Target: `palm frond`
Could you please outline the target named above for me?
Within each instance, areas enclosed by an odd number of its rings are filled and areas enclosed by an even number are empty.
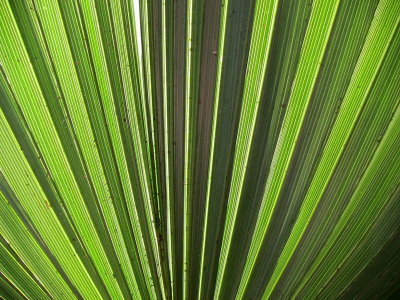
[[[238,299],[394,298],[399,294],[400,156],[400,2],[396,0],[217,0],[67,0],[0,0],[0,297],[7,299]]]

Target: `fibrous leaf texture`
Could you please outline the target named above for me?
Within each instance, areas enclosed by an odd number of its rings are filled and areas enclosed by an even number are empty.
[[[0,0],[0,298],[9,299],[330,299],[396,299],[400,293],[400,0],[4,0]]]

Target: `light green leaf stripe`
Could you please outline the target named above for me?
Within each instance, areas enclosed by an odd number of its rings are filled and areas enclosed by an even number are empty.
[[[289,166],[289,159],[293,153],[295,147],[314,86],[321,64],[339,4],[339,1],[316,1],[313,5],[313,7],[305,38],[303,44],[302,52],[295,77],[287,110],[276,146],[270,169],[258,218],[238,293],[236,298],[241,299],[253,268],[269,225],[273,212]]]
[[[202,296],[204,280],[203,275],[203,271],[205,267],[205,261],[206,241],[208,224],[209,210],[209,205],[211,189],[211,183],[213,166],[214,152],[217,124],[219,102],[220,98],[220,85],[222,72],[223,58],[225,39],[225,35],[227,19],[228,14],[227,13],[229,5],[229,0],[225,0],[221,9],[220,37],[219,41],[218,50],[218,59],[216,79],[216,84],[214,105],[213,112],[213,120],[211,137],[210,154],[210,160],[208,172],[208,180],[207,185],[206,200],[204,222],[204,229],[202,241],[199,281],[198,298],[200,300]]]
[[[280,257],[276,268],[267,286],[263,297],[268,298],[276,284],[295,249],[311,218],[320,198],[339,159],[345,145],[349,137],[376,75],[397,27],[400,18],[396,12],[400,9],[398,1],[380,1],[376,14],[376,18],[373,22],[350,84],[345,96],[338,116],[324,150],[321,161],[315,175],[312,183],[304,200],[300,214],[293,228],[292,232]]]
[[[175,245],[176,241],[175,234],[175,210],[174,187],[174,124],[173,120],[174,116],[173,85],[173,42],[174,38],[173,31],[173,22],[174,4],[170,1],[162,0],[161,16],[162,28],[161,32],[162,38],[162,75],[163,81],[162,91],[164,138],[165,175],[165,187],[166,217],[167,239],[168,263],[171,280],[171,297],[174,298],[176,292],[175,287],[177,286],[176,263],[177,258],[175,254]]]
[[[185,94],[185,117],[184,125],[185,129],[184,138],[184,182],[183,190],[184,200],[183,225],[184,229],[183,244],[183,281],[182,285],[183,291],[183,299],[188,299],[189,295],[189,269],[191,265],[190,250],[190,243],[192,227],[191,220],[192,209],[193,187],[194,183],[193,178],[195,155],[195,151],[196,131],[195,133],[198,106],[199,66],[202,26],[202,16],[204,0],[187,0],[187,6],[186,11],[187,15],[186,26],[186,71]]]
[[[127,144],[130,134],[127,133],[129,129],[125,105],[121,101],[117,101],[118,98],[123,96],[120,86],[114,75],[119,68],[111,58],[116,54],[112,46],[114,44],[109,40],[113,40],[112,32],[107,32],[103,21],[106,16],[101,15],[103,7],[96,7],[97,2],[91,1],[83,3],[82,10],[88,27],[93,34],[89,34],[90,48],[93,49],[93,55],[97,79],[99,83],[102,102],[113,148],[115,154],[117,166],[126,203],[121,205],[119,214],[123,215],[124,221],[127,226],[131,226],[134,234],[134,239],[129,243],[136,243],[140,260],[135,271],[136,276],[142,276],[141,271],[145,274],[144,279],[151,297],[155,299],[155,293],[154,286],[142,232],[140,225],[138,208],[135,202],[138,200],[132,185],[134,178],[131,165],[132,149]]]
[[[230,192],[228,200],[228,207],[218,269],[214,298],[219,299],[221,288],[222,280],[225,274],[225,270],[228,252],[231,246],[231,240],[234,228],[237,211],[245,172],[250,149],[250,144],[254,128],[262,90],[262,85],[268,62],[268,57],[273,30],[278,1],[265,1],[261,0],[256,2],[253,28],[248,62],[242,104],[241,115],[239,123],[239,129],[236,143],[236,147],[233,170],[233,175]]]
[[[0,155],[1,171],[9,183],[15,188],[14,192],[20,201],[22,206],[28,215],[36,225],[37,229],[52,252],[58,260],[71,280],[78,289],[82,295],[88,299],[95,299],[102,296],[89,276],[82,263],[77,256],[75,250],[70,243],[52,208],[48,206],[48,201],[35,177],[34,173],[30,168],[28,163],[19,148],[16,140],[1,111],[0,112],[0,137],[2,141],[2,151],[5,155]],[[23,185],[17,184],[21,181],[19,174],[25,174]]]
[[[13,253],[12,253],[7,245],[7,241],[0,235],[0,254],[2,258],[0,262],[0,269],[9,280],[11,282],[28,298],[41,299],[50,297],[39,283],[35,281],[33,277],[27,271],[22,264],[18,262]]]
[[[400,146],[400,107],[398,107],[392,121],[383,138],[365,174],[342,216],[338,224],[333,231],[324,247],[321,251],[299,287],[293,296],[299,294],[306,283],[331,248],[338,245],[343,245],[342,249],[338,250],[331,254],[329,268],[335,267],[335,263],[337,258],[341,259],[341,254],[346,252],[350,254],[357,243],[366,233],[384,208],[392,193],[400,181],[400,162],[391,154]],[[307,295],[302,295],[305,297],[314,297],[319,288],[324,281],[329,271],[327,270],[312,284],[312,288],[307,291]],[[356,213],[363,205],[369,205],[368,209],[362,211],[362,214]],[[344,238],[343,236],[347,237],[347,242],[337,241]],[[345,228],[350,226],[351,225],[349,232],[344,232]],[[367,203],[372,199],[374,199],[371,203]]]
[[[0,296],[4,298],[5,299],[19,299],[17,300],[23,299],[27,299],[25,295],[20,291],[19,291],[17,287],[15,287],[0,271]]]
[[[70,299],[76,298],[67,284],[57,271],[30,233],[18,217],[10,204],[5,197],[5,196],[0,189],[0,211],[2,212],[0,216],[0,235],[9,242],[10,245],[18,256],[24,261],[29,268],[39,279],[53,297],[56,297],[58,294]]]

